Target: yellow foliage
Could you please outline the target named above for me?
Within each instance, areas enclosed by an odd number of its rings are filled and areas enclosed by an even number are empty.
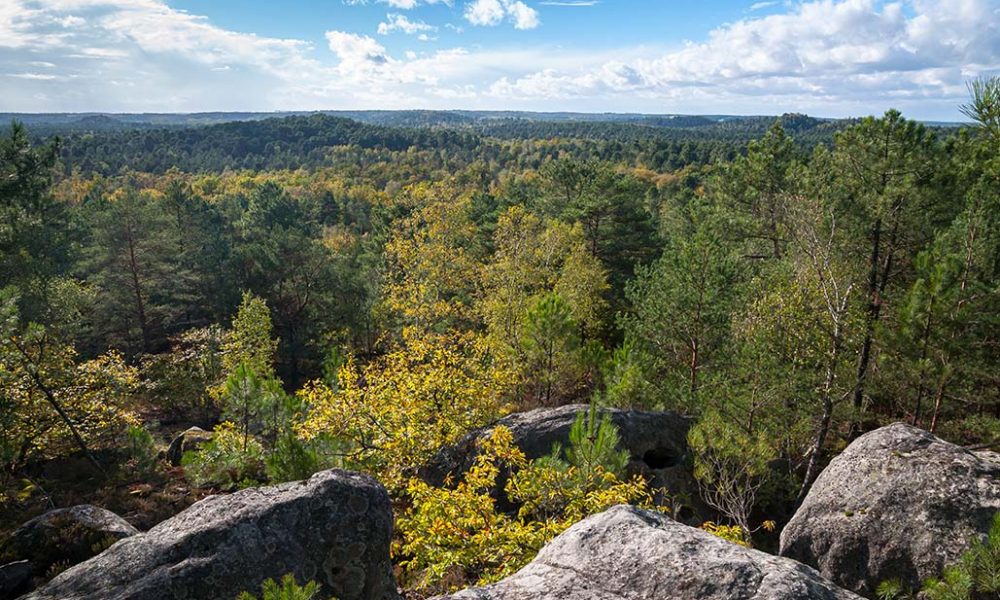
[[[513,206],[499,218],[494,239],[496,249],[494,260],[485,268],[480,311],[498,348],[504,350],[518,347],[522,321],[533,299],[546,292],[555,291],[569,304],[571,315],[576,322],[590,328],[598,326],[602,311],[606,308],[603,296],[608,288],[604,267],[587,251],[582,227],[578,224],[573,226],[557,221],[546,221],[521,206]]]
[[[120,354],[113,351],[92,360],[78,363],[73,348],[47,339],[37,344],[23,338],[10,336],[10,345],[19,349],[4,356],[8,358],[0,362],[0,395],[13,409],[13,421],[0,435],[2,444],[20,448],[20,458],[14,461],[14,465],[30,457],[53,457],[76,451],[76,445],[69,429],[53,407],[54,402],[62,409],[91,448],[112,447],[122,441],[129,426],[139,424],[138,418],[131,412],[129,405],[139,386],[139,378],[136,369],[127,365]]]
[[[477,227],[468,214],[471,203],[469,196],[455,197],[454,192],[443,187],[418,184],[407,189],[408,201],[417,205],[412,214],[398,223],[385,249],[389,271],[384,291],[386,307],[403,317],[405,323],[426,330],[448,329],[475,322],[471,307],[481,279],[482,264],[474,249]]]
[[[407,489],[411,502],[410,508],[397,522],[402,538],[394,547],[394,552],[401,560],[407,584],[418,590],[431,593],[448,591],[472,584],[482,585],[504,578],[527,564],[544,544],[582,518],[624,502],[652,507],[652,499],[644,481],[638,478],[624,483],[610,473],[598,470],[593,477],[583,481],[575,468],[566,469],[546,460],[529,462],[515,445],[509,428],[497,427],[490,436],[482,440],[475,463],[455,487],[436,488],[418,479],[411,479]],[[505,488],[509,497],[525,504],[516,517],[497,511],[492,493],[502,470],[516,471]]]
[[[312,410],[299,432],[308,439],[324,432],[352,444],[352,452],[347,463],[376,474],[390,489],[403,486],[405,469],[424,463],[440,447],[454,443],[472,429],[488,424],[506,411],[505,399],[510,386],[510,374],[490,357],[482,340],[473,334],[425,335],[413,329],[406,329],[401,347],[361,368],[351,356],[340,370],[336,391],[322,382],[313,382],[298,393]]]
[[[751,547],[751,542],[749,534],[741,527],[736,525],[729,525],[717,524],[711,521],[702,524],[700,528],[721,538],[741,546],[747,547]]]

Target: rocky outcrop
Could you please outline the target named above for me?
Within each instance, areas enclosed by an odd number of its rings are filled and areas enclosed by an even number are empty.
[[[132,525],[113,512],[91,505],[79,505],[74,507],[52,510],[21,525],[0,547],[0,562],[25,560],[30,562],[36,576],[43,576],[54,565],[65,568],[89,559],[116,542],[139,533]]]
[[[198,449],[203,445],[213,439],[213,433],[202,429],[198,427],[192,427],[177,435],[172,441],[165,452],[165,458],[174,466],[180,466],[184,453]]]
[[[0,600],[12,600],[26,593],[32,589],[32,584],[33,570],[31,564],[27,561],[19,561],[1,566],[0,567]]]
[[[42,588],[24,598],[30,600],[215,600],[235,597],[242,591],[258,591],[264,580],[292,573],[301,581],[314,580],[321,584],[324,597],[334,596],[342,600],[380,600],[397,598],[389,557],[392,523],[388,494],[372,477],[333,469],[320,473],[305,481],[240,491],[231,495],[209,497],[145,533],[118,542],[102,554],[59,575]]]
[[[462,591],[438,600],[800,600],[858,600],[857,596],[826,581],[814,570],[798,563],[733,544],[704,531],[683,525],[664,515],[627,506],[619,506],[579,522],[548,544],[528,566],[509,578],[490,586]]]
[[[994,515],[1000,510],[1000,465],[914,427],[896,423],[859,437],[822,472],[797,512],[781,534],[781,554],[818,568],[823,574],[841,586],[871,597],[880,581],[897,578],[916,589],[924,578],[939,575],[943,567],[957,558],[975,537],[985,534]]]
[[[603,409],[608,412],[619,431],[622,448],[628,451],[631,458],[628,468],[629,474],[639,474],[647,478],[652,488],[665,488],[672,498],[679,501],[673,514],[681,521],[701,522],[695,513],[707,513],[699,499],[696,484],[692,476],[688,457],[687,432],[691,425],[690,419],[673,412],[649,412],[614,409]],[[587,405],[578,404],[552,408],[543,408],[509,415],[491,426],[470,433],[456,445],[443,450],[417,473],[421,478],[435,485],[441,485],[449,474],[456,479],[471,468],[477,453],[477,443],[497,426],[505,426],[512,431],[515,444],[523,451],[528,459],[534,459],[550,454],[554,443],[567,446],[571,427],[578,414],[588,409]],[[502,477],[496,495],[501,499],[500,506],[507,507],[501,491],[504,481]]]

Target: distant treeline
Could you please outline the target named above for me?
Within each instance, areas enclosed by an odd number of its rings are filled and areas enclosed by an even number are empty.
[[[728,161],[744,153],[748,142],[762,136],[776,119],[769,117],[732,118],[635,116],[632,120],[612,115],[606,120],[531,119],[515,116],[470,116],[466,113],[423,111],[381,112],[356,112],[365,122],[319,113],[286,117],[235,121],[203,126],[186,126],[180,115],[166,127],[163,119],[150,117],[150,122],[122,121],[107,115],[90,115],[71,122],[66,115],[33,126],[34,138],[61,138],[61,154],[65,168],[108,175],[128,171],[161,173],[173,168],[188,172],[313,168],[334,165],[345,148],[379,153],[380,160],[398,160],[393,154],[419,152],[440,154],[452,166],[466,166],[485,159],[502,168],[533,168],[550,158],[567,157],[611,161],[663,171]],[[853,122],[824,120],[790,113],[777,119],[793,135],[799,150],[804,153],[819,144],[831,145],[834,134]],[[527,153],[522,142],[538,142]]]

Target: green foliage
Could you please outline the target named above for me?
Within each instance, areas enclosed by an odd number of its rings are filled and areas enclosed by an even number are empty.
[[[876,588],[876,597],[880,600],[902,600],[910,597],[911,593],[903,584],[899,579],[891,579],[880,583]]]
[[[976,539],[957,563],[946,567],[940,579],[934,578],[927,580],[923,587],[923,594],[930,600],[985,600],[1000,596],[1000,512],[994,518],[986,539]]]
[[[612,420],[610,412],[600,412],[596,403],[592,403],[587,412],[578,414],[570,430],[569,443],[565,450],[565,459],[570,466],[574,467],[587,477],[600,469],[621,478],[629,459],[628,452],[619,448],[620,442],[620,435]],[[551,454],[555,459],[559,456],[561,449],[557,446]]]
[[[0,240],[0,282],[3,287],[12,286],[17,288],[19,309],[25,320],[50,324],[56,322],[48,317],[50,286],[54,278],[64,273],[69,264],[72,239],[67,206],[52,197],[50,190],[54,166],[58,157],[58,143],[54,142],[33,148],[24,125],[14,122],[8,134],[0,137]]]
[[[108,341],[130,356],[158,351],[166,345],[168,324],[179,319],[195,301],[193,275],[182,262],[182,232],[174,226],[163,202],[151,194],[125,189],[88,204],[85,216],[89,224],[90,239],[86,248],[83,266],[95,291],[93,318],[100,330],[115,333]]]
[[[971,98],[970,102],[959,107],[962,113],[977,123],[992,139],[994,143],[1000,144],[1000,78],[995,77],[974,79],[968,84]]]
[[[602,365],[603,389],[600,393],[601,402],[606,405],[615,407],[653,409],[662,402],[656,383],[654,358],[647,352],[631,337],[627,337],[620,346],[614,349],[607,361]]]
[[[241,593],[236,600],[318,600],[319,585],[315,582],[310,582],[303,586],[299,585],[293,575],[287,573],[278,583],[272,579],[266,580],[262,586],[262,593],[259,597],[246,592]]]
[[[236,425],[245,442],[252,436],[254,431],[267,429],[267,433],[273,437],[273,430],[278,421],[284,395],[279,382],[273,379],[262,379],[248,363],[240,363],[226,379],[221,401],[223,406],[223,417]]]
[[[219,326],[191,329],[172,339],[170,352],[145,356],[140,364],[144,388],[150,395],[157,406],[174,413],[195,416],[214,413],[216,409],[211,392],[223,379],[222,348],[226,333]]]
[[[524,319],[521,348],[526,366],[528,381],[532,382],[534,401],[542,405],[551,405],[564,398],[571,397],[583,374],[583,366],[580,353],[579,326],[572,317],[570,305],[557,293],[547,293],[537,298],[531,305]]]
[[[249,292],[245,292],[239,308],[232,322],[232,327],[227,336],[222,348],[222,364],[224,372],[231,373],[242,367],[246,370],[266,379],[273,377],[275,356],[277,344],[273,337],[270,311],[265,301]]]
[[[777,456],[772,444],[765,434],[750,435],[727,422],[718,412],[707,412],[689,432],[688,442],[694,456],[694,473],[704,500],[729,518],[749,536],[756,528],[752,527],[750,519],[761,489],[771,475],[769,463]]]
[[[693,206],[684,217],[686,222],[666,246],[660,259],[651,266],[637,269],[636,276],[626,287],[626,295],[631,303],[631,311],[621,317],[621,325],[630,343],[637,345],[637,350],[654,360],[652,378],[662,379],[660,405],[691,411],[696,409],[698,392],[713,372],[725,368],[723,353],[730,339],[731,316],[735,309],[744,269],[724,236],[725,218],[707,206]]]
[[[187,478],[197,486],[213,486],[222,489],[235,489],[256,485],[264,480],[264,448],[259,441],[252,437],[247,437],[232,423],[227,421],[215,427],[213,439],[203,445],[199,450],[186,452],[182,458],[182,464]]]
[[[132,425],[127,429],[128,449],[130,468],[131,472],[140,476],[148,475],[155,470],[157,463],[158,450],[152,435],[148,430],[140,426]]]

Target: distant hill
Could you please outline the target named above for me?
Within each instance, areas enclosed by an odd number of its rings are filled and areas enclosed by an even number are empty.
[[[279,166],[284,168],[320,164],[326,149],[341,146],[399,151],[411,149],[474,148],[480,143],[473,133],[447,129],[386,127],[323,114],[228,122],[205,126],[179,125],[155,128],[112,127],[113,117],[90,116],[67,123],[73,127],[93,126],[93,130],[69,129],[61,132],[63,161],[87,171],[114,172],[124,168],[143,171],[161,172],[174,167],[189,171],[217,171],[227,168],[258,169]]]
[[[764,119],[771,123],[775,117],[759,116],[702,115],[551,112],[435,110],[354,110],[350,111],[280,112],[134,113],[0,113],[0,124],[15,120],[25,123],[38,135],[45,136],[70,132],[192,127],[320,114],[349,119],[367,124],[397,127],[454,127],[489,128],[512,122],[533,123],[597,123],[630,124],[658,128],[688,128],[707,127],[723,123],[743,122]]]
[[[367,152],[398,152],[412,149],[442,153],[442,159],[470,164],[477,160],[509,161],[513,155],[504,152],[502,145],[521,140],[547,140],[531,153],[518,152],[519,169],[567,152],[577,157],[633,163],[668,172],[683,166],[729,160],[744,149],[747,143],[764,135],[777,118],[803,151],[832,142],[835,133],[856,121],[823,119],[801,114],[770,116],[597,114],[561,112],[543,113],[508,111],[379,111],[375,110],[302,113],[88,114],[0,114],[0,119],[23,121],[36,139],[60,136],[65,167],[111,174],[126,169],[159,173],[174,167],[187,171],[315,167],[327,163],[333,148],[351,147]]]

